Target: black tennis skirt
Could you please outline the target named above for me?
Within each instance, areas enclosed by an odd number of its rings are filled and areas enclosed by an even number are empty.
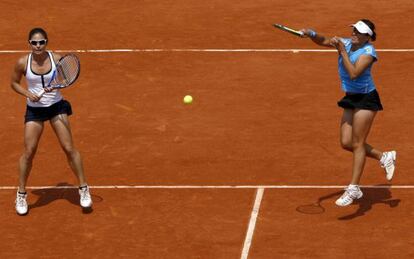
[[[68,101],[64,100],[62,100],[48,107],[32,107],[27,105],[25,117],[25,123],[29,122],[30,121],[47,121],[60,114],[65,114],[70,115],[72,114],[72,110],[71,105]]]
[[[375,90],[374,90],[366,94],[358,93],[346,93],[346,95],[339,101],[338,102],[338,106],[343,108],[346,109],[362,109],[367,110],[378,111],[383,110],[383,107],[381,103],[380,98],[377,91]]]

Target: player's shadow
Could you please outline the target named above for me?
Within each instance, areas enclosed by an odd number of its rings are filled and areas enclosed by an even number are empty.
[[[362,198],[355,201],[351,206],[358,206],[358,209],[354,212],[350,214],[342,216],[337,219],[342,220],[351,220],[358,217],[362,216],[372,209],[375,204],[383,204],[387,205],[391,208],[397,207],[401,201],[400,199],[392,199],[392,195],[390,189],[390,185],[379,185],[374,188],[362,188],[363,194],[364,194]],[[335,198],[339,198],[343,193],[343,191],[340,191],[323,196],[318,199],[318,202],[321,203],[326,200],[330,200],[335,197]]]
[[[392,194],[390,190],[390,185],[383,184],[385,185],[381,185],[375,186],[377,188],[362,188],[363,193],[364,195],[361,199],[357,200],[354,204],[358,206],[358,209],[353,213],[339,217],[338,220],[350,220],[364,215],[373,208],[374,205],[379,204],[383,204],[387,205],[391,208],[397,207],[401,201],[400,199],[392,199]]]
[[[86,209],[81,207],[80,205],[78,189],[76,186],[71,185],[67,183],[61,183],[57,184],[57,188],[39,189],[31,191],[32,194],[38,196],[37,200],[33,203],[28,205],[30,210],[45,206],[57,200],[63,199],[80,208],[84,214],[88,214],[93,212],[93,208],[88,208]],[[98,202],[103,201],[101,197],[92,194],[92,198],[94,202]]]

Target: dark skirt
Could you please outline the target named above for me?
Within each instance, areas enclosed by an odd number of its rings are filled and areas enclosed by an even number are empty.
[[[346,95],[339,101],[338,102],[338,106],[343,108],[346,109],[362,109],[367,110],[378,111],[383,110],[383,107],[381,103],[380,98],[377,91],[375,90],[374,90],[369,93],[365,94],[359,93],[346,93]]]
[[[72,114],[72,110],[71,105],[68,101],[64,100],[62,100],[48,107],[35,107],[27,106],[26,110],[25,119],[25,123],[29,122],[30,121],[47,121],[60,114],[65,114],[70,115]]]

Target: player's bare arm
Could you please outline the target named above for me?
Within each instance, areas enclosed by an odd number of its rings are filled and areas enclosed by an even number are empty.
[[[26,56],[21,57],[17,62],[12,73],[11,82],[11,88],[16,92],[19,94],[28,98],[32,101],[35,102],[39,101],[39,97],[29,91],[20,84],[22,77],[25,73],[28,56],[29,55],[24,55]]]
[[[334,46],[331,45],[331,38],[328,38],[310,29],[304,29],[300,30],[304,33],[304,36],[309,38],[316,44],[321,46],[333,48]]]
[[[344,67],[345,67],[349,75],[352,80],[358,77],[364,71],[374,62],[374,58],[372,56],[368,55],[361,55],[357,61],[353,65],[351,62],[348,54],[342,41],[337,37],[333,37],[331,40],[331,44],[335,47],[337,48],[338,52],[343,58]]]

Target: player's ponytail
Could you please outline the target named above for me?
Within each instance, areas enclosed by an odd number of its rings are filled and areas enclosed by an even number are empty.
[[[367,19],[361,19],[362,23],[363,22],[372,30],[373,34],[374,35],[370,36],[372,41],[375,41],[376,40],[376,36],[375,27],[374,23]]]

